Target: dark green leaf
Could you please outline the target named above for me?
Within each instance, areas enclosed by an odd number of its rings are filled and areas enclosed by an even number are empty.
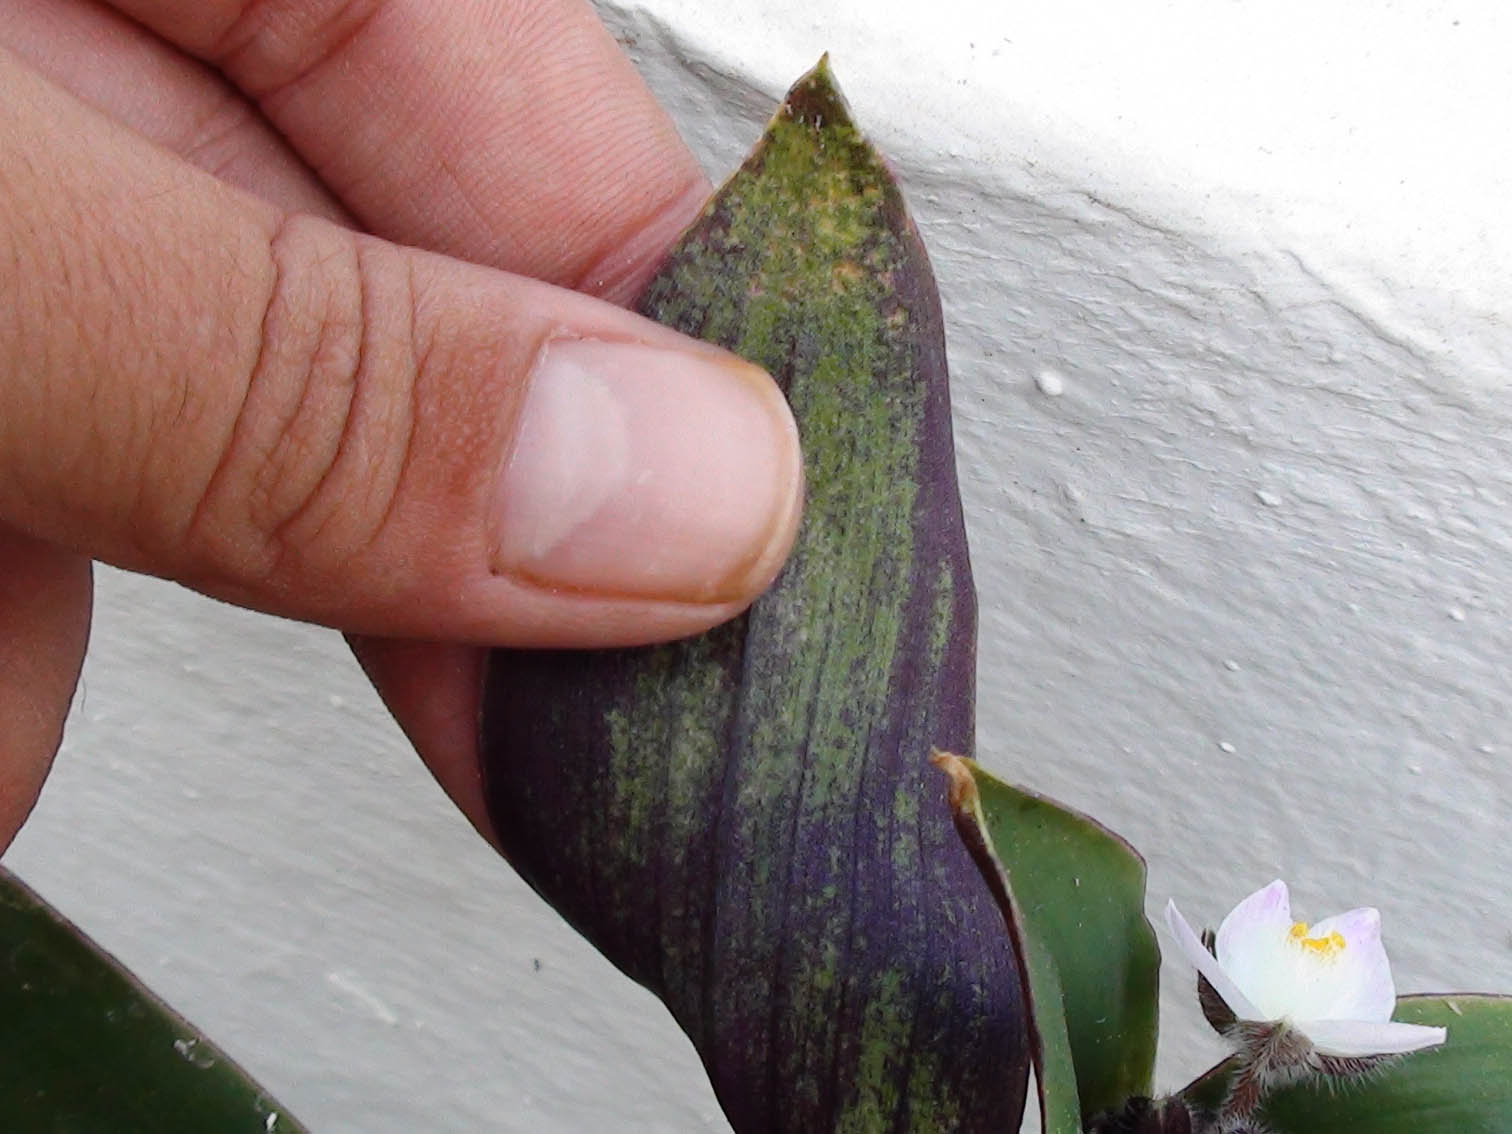
[[[242,1071],[229,1057],[148,991],[135,978],[12,875],[0,867],[0,1110],[0,1127],[7,1131],[65,1131],[71,1134],[175,1134],[296,1132],[305,1128]]]
[[[767,368],[785,388],[804,438],[807,484],[805,517],[792,558],[774,588],[738,621],[676,646],[585,654],[495,651],[490,660],[482,732],[487,799],[501,846],[531,884],[624,971],[659,995],[696,1045],[737,1131],[999,1131],[1016,1128],[1026,1087],[1027,1057],[1017,966],[990,897],[956,835],[927,757],[933,745],[970,746],[973,728],[975,604],[955,475],[941,316],[929,262],[885,165],[857,131],[824,63],[794,87],[760,145],[672,252],[639,306],[651,317],[734,350]]]
[[[1395,1020],[1448,1028],[1448,1040],[1441,1047],[1407,1055],[1359,1083],[1305,1083],[1277,1092],[1261,1112],[1273,1134],[1508,1134],[1512,1131],[1512,997],[1470,995],[1406,996],[1398,1000]],[[1231,1069],[1225,1062],[1182,1092],[1195,1106],[1214,1110],[1224,1098]]]
[[[1044,1127],[1050,1134],[1073,1134],[1098,1113],[1121,1109],[1128,1097],[1148,1095],[1156,1046],[1159,954],[1152,928],[1144,916],[1145,866],[1129,845],[1092,820],[1044,798],[1003,783],[969,760],[942,753],[936,760],[951,777],[951,800],[961,834],[989,882],[1023,961],[1030,996],[1031,1036],[1036,1046]]]

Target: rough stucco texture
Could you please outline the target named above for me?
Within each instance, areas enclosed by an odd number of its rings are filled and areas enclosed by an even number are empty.
[[[952,81],[948,43],[936,68],[913,67],[916,39],[880,37],[886,13],[838,3],[835,29],[785,3],[750,4],[728,21],[670,1],[601,9],[715,174],[734,165],[785,83],[828,46],[857,111],[893,156],[935,259],[949,322],[961,469],[981,600],[980,753],[993,769],[1091,812],[1131,839],[1149,858],[1152,914],[1172,895],[1192,917],[1214,922],[1243,892],[1283,875],[1309,920],[1354,904],[1381,906],[1401,989],[1512,989],[1511,844],[1499,834],[1512,807],[1512,611],[1512,398],[1500,367],[1512,354],[1512,333],[1488,295],[1484,262],[1510,259],[1493,225],[1461,289],[1420,229],[1373,250],[1325,183],[1293,211],[1279,180],[1217,192],[1196,163],[1161,176],[1158,136],[1144,123],[1127,168],[1078,150],[1082,118],[1054,116],[1054,89],[1023,113],[986,104]],[[409,754],[335,635],[236,612],[161,584],[102,571],[95,641],[66,746],[39,809],[6,860],[205,1028],[319,1131],[716,1131],[724,1128],[691,1051],[656,1004],[590,954],[470,832]],[[1215,1054],[1178,966],[1167,966],[1160,1085],[1177,1086]],[[857,41],[854,81],[842,45]],[[952,133],[951,107],[973,127]]]

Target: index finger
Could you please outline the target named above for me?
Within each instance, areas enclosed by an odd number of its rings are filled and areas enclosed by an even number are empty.
[[[367,229],[387,237],[624,302],[638,290],[662,251],[696,213],[709,191],[706,180],[672,124],[593,11],[583,0],[386,0],[113,0],[114,6],[220,70],[249,96]]]

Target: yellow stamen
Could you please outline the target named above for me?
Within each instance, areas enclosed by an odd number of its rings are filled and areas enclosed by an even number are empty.
[[[1347,943],[1343,935],[1336,930],[1325,937],[1308,937],[1309,926],[1304,922],[1295,922],[1290,931],[1290,937],[1305,949],[1325,956],[1329,956],[1344,949]]]

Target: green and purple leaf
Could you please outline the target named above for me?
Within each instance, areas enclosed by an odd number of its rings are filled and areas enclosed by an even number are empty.
[[[1446,1027],[1449,1035],[1443,1046],[1405,1056],[1359,1083],[1306,1083],[1279,1090],[1263,1105],[1262,1116],[1272,1134],[1504,1134],[1512,1133],[1512,997],[1469,994],[1403,996],[1393,1017],[1403,1022]],[[1223,1099],[1232,1069],[1227,1062],[1215,1068],[1181,1092],[1195,1110],[1214,1110]]]
[[[1046,1134],[1079,1134],[1086,1122],[1100,1113],[1122,1110],[1129,1097],[1149,1095],[1157,1038],[1159,950],[1144,911],[1146,865],[1126,842],[1086,816],[998,780],[970,760],[940,752],[935,760],[950,778],[950,801],[963,842],[969,847],[997,901],[1022,963],[1030,1000],[1031,1036]]]
[[[736,1131],[999,1131],[1017,1129],[1027,1083],[1025,1020],[1016,961],[990,894],[957,836],[927,756],[935,745],[969,751],[973,736],[976,609],[956,481],[941,313],[929,261],[886,165],[858,132],[824,62],[795,86],[758,147],[671,253],[638,307],[650,317],[733,350],[770,370],[786,391],[803,437],[807,483],[804,521],[791,560],[771,591],[739,620],[674,646],[593,653],[494,651],[489,663],[481,734],[486,794],[501,847],[528,881],[615,964],[660,997],[695,1044]]]
[[[226,1055],[7,870],[0,868],[0,1128],[17,1131],[109,1132],[291,1134],[306,1129]]]

